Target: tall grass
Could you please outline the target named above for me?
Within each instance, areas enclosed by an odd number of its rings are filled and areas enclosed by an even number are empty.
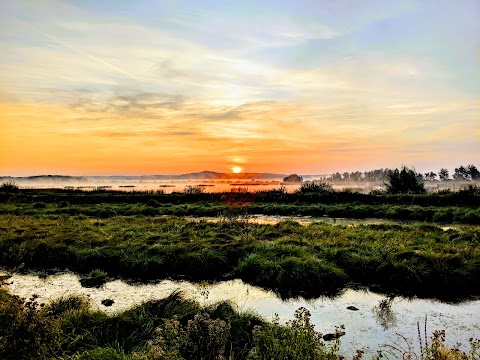
[[[339,354],[338,340],[331,346],[326,345],[310,320],[310,312],[303,307],[296,311],[292,320],[282,325],[275,317],[271,323],[251,313],[238,313],[227,301],[201,308],[198,303],[183,299],[180,293],[174,293],[165,299],[146,302],[127,311],[110,316],[90,308],[87,299],[74,296],[60,298],[42,307],[32,298],[25,301],[0,288],[0,358],[5,360],[62,359],[68,360],[103,359],[141,360],[150,359],[290,359],[294,360],[307,359],[344,359]],[[421,350],[418,355],[412,348],[392,343],[381,350],[382,357],[429,360],[478,359],[480,342],[470,339],[471,350],[466,353],[455,348],[448,348],[445,344],[445,331],[435,331],[430,342],[420,336]],[[360,349],[352,358],[358,360],[363,356]]]
[[[383,290],[408,295],[448,297],[480,294],[480,240],[478,227],[472,226],[445,231],[434,226],[416,225],[366,225],[353,227],[335,226],[319,223],[303,226],[293,221],[286,221],[273,225],[263,225],[226,219],[217,223],[202,221],[196,222],[174,217],[151,218],[147,217],[117,217],[101,220],[81,219],[74,217],[51,218],[27,216],[0,215],[0,264],[12,267],[21,266],[25,269],[70,269],[86,275],[92,272],[88,278],[104,280],[107,275],[145,280],[170,278],[200,280],[220,280],[238,277],[250,283],[274,290],[284,297],[302,295],[307,297],[326,292],[335,292],[351,281]]]

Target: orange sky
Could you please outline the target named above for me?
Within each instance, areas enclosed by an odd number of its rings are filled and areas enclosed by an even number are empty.
[[[207,170],[230,172],[233,166],[241,166],[247,172],[306,173],[320,173],[346,169],[359,169],[359,162],[368,163],[370,168],[401,164],[403,158],[408,158],[413,164],[416,153],[404,153],[402,158],[397,155],[401,147],[401,139],[394,133],[402,130],[401,122],[398,127],[380,128],[356,126],[323,120],[324,127],[319,128],[306,119],[292,123],[288,118],[302,110],[298,105],[289,107],[276,104],[261,104],[243,109],[246,117],[234,122],[218,120],[213,123],[201,119],[189,120],[188,116],[175,112],[156,116],[176,119],[173,126],[171,121],[162,126],[154,119],[129,117],[128,122],[119,114],[104,115],[105,119],[100,122],[95,118],[98,114],[58,106],[16,103],[1,105],[2,121],[0,161],[4,174],[30,175],[35,174],[144,174],[177,173]],[[450,127],[446,133],[432,134],[432,136],[447,136],[451,139],[464,136],[464,130],[460,127]],[[421,153],[421,161],[437,161],[435,152],[425,148]],[[224,107],[223,112],[232,111]]]
[[[0,3],[0,175],[63,174],[67,175],[162,174],[195,172],[205,170],[229,172],[237,165],[245,172],[320,174],[409,165],[425,172],[478,162],[480,151],[480,9],[477,3],[466,0],[451,3],[428,0],[421,2],[374,2],[323,2],[300,1],[291,3],[245,1],[229,7],[220,2],[207,3],[190,1],[166,2],[149,1],[125,3],[123,9],[114,1],[45,0],[40,3],[23,0]]]

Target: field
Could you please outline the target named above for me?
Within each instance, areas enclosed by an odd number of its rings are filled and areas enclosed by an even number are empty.
[[[195,281],[214,281],[239,278],[248,283],[272,290],[284,298],[299,296],[314,298],[324,294],[334,294],[346,287],[365,288],[392,295],[415,296],[448,300],[477,297],[480,293],[480,190],[473,186],[464,190],[415,195],[388,195],[380,192],[367,194],[321,188],[310,192],[287,193],[281,190],[256,192],[205,193],[195,189],[180,193],[142,192],[13,189],[0,193],[0,265],[17,272],[34,270],[45,274],[67,269],[81,273],[86,284],[99,285],[109,279],[118,278],[139,280],[184,279]],[[309,325],[308,311],[300,309],[295,320],[287,325],[268,322],[252,314],[239,313],[226,303],[204,309],[176,294],[167,299],[144,304],[124,313],[108,316],[90,309],[84,299],[66,298],[41,307],[32,299],[26,303],[2,290],[0,315],[3,326],[0,335],[0,355],[7,358],[12,351],[25,351],[24,359],[34,352],[40,358],[117,359],[192,358],[193,354],[205,359],[222,358],[338,358],[335,346],[326,346]],[[258,224],[251,221],[251,214],[318,216],[318,220],[304,226],[292,220],[281,221],[276,224]],[[374,217],[396,220],[397,224],[335,225],[322,223],[322,215],[362,219]],[[428,345],[430,353],[454,354],[444,347],[439,334]],[[217,216],[217,221],[192,221],[184,216]]]

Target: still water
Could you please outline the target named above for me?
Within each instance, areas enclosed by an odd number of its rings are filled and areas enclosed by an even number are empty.
[[[398,344],[404,348],[408,347],[398,333],[411,340],[414,347],[418,347],[417,321],[420,325],[422,335],[426,316],[427,318],[427,331],[429,338],[434,330],[446,330],[446,343],[452,347],[458,342],[463,344],[462,349],[468,350],[468,338],[480,338],[480,300],[466,301],[453,304],[434,300],[398,297],[392,298],[365,290],[346,289],[338,296],[306,300],[302,298],[282,300],[274,293],[245,283],[240,280],[233,280],[209,284],[199,284],[182,281],[165,280],[155,283],[131,285],[121,280],[110,281],[100,288],[84,288],[80,284],[78,275],[71,273],[63,273],[41,278],[36,275],[27,275],[15,274],[6,281],[5,285],[11,293],[27,298],[35,294],[39,296],[37,302],[42,303],[65,295],[78,294],[86,296],[94,307],[111,314],[128,309],[145,301],[164,298],[178,289],[188,298],[193,299],[204,305],[226,300],[234,303],[239,311],[253,311],[270,321],[276,313],[282,323],[292,318],[295,310],[303,306],[310,310],[317,331],[324,333],[334,332],[336,326],[344,324],[346,335],[341,338],[341,353],[351,356],[358,349],[364,349],[368,359],[378,350],[384,348],[386,344]],[[115,301],[109,308],[100,303],[107,298]],[[348,306],[355,306],[359,311],[348,310]]]

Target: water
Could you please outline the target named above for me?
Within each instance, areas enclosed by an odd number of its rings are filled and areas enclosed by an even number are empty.
[[[380,224],[393,225],[398,225],[419,224],[437,226],[443,230],[456,229],[460,228],[464,225],[458,224],[439,224],[431,222],[403,221],[375,218],[366,218],[362,219],[348,218],[337,218],[325,216],[321,217],[303,216],[287,216],[275,215],[253,214],[247,216],[236,218],[237,221],[242,221],[255,224],[274,225],[287,220],[295,221],[302,225],[308,225],[314,223],[323,223],[331,225],[353,226],[366,225],[376,225]],[[199,217],[195,216],[185,216],[186,219],[193,221],[199,221],[218,222],[225,221],[225,218],[204,216]]]
[[[11,293],[27,298],[37,293],[39,303],[46,302],[59,297],[74,294],[79,294],[88,297],[93,307],[111,314],[125,310],[145,301],[164,298],[176,290],[182,291],[187,298],[194,299],[204,306],[220,301],[229,300],[241,311],[254,311],[270,321],[276,313],[282,322],[292,319],[294,311],[300,307],[306,307],[313,314],[311,319],[317,330],[323,333],[334,332],[335,326],[344,325],[346,334],[341,340],[341,353],[351,356],[358,349],[364,349],[368,359],[386,344],[398,343],[406,349],[407,346],[397,333],[412,340],[414,347],[418,347],[418,337],[417,322],[421,324],[421,334],[427,316],[427,333],[429,337],[434,330],[446,329],[446,342],[450,347],[461,341],[464,350],[468,350],[468,338],[480,338],[480,300],[466,301],[454,304],[425,299],[409,299],[398,297],[391,299],[383,295],[368,291],[347,289],[340,295],[335,297],[322,297],[311,300],[301,298],[284,301],[272,292],[234,280],[209,284],[197,284],[184,281],[175,281],[165,280],[157,283],[133,285],[120,280],[110,281],[100,288],[82,288],[79,282],[79,276],[71,273],[64,273],[41,278],[36,275],[25,275],[15,274],[7,280],[5,285]],[[112,299],[115,303],[110,307],[105,307],[100,302],[105,299]],[[348,310],[347,306],[355,306],[359,311]]]
[[[96,189],[101,189],[131,192],[132,191],[162,191],[166,193],[181,192],[191,186],[199,186],[206,192],[226,192],[243,190],[247,190],[251,192],[279,189],[282,185],[280,185],[281,179],[270,181],[250,181],[234,179],[230,180],[192,180],[188,181],[182,180],[116,180],[96,180],[86,179],[81,181],[42,181],[16,180],[17,185],[23,188],[48,189],[52,188],[63,189],[79,189],[89,191]],[[299,184],[284,185],[287,192],[293,192],[299,188]]]
[[[120,179],[95,179],[86,177],[86,178],[76,180],[68,179],[58,179],[52,180],[38,179],[34,180],[28,179],[15,179],[16,184],[23,188],[46,189],[54,188],[61,189],[80,189],[88,191],[96,189],[100,189],[122,191],[155,191],[160,190],[166,193],[181,192],[190,186],[199,186],[206,192],[226,192],[244,190],[252,192],[278,189],[282,186],[289,193],[293,192],[299,189],[302,184],[282,184],[282,179],[267,180],[251,179],[229,179],[219,180],[203,179],[179,180]],[[378,189],[382,187],[380,183],[358,182],[360,183],[332,184],[332,188],[335,190],[351,189],[363,193],[367,193],[373,189]]]

